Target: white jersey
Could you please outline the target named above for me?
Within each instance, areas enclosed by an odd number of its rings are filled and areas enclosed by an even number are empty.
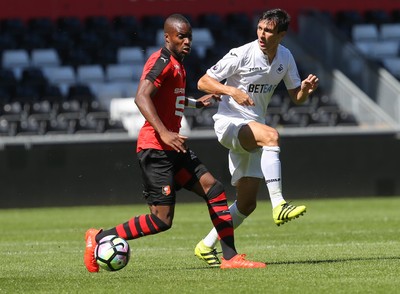
[[[301,82],[295,61],[291,53],[286,47],[279,45],[276,55],[271,65],[260,48],[257,39],[240,47],[231,49],[218,63],[211,68],[207,70],[207,74],[211,77],[219,81],[226,80],[225,84],[240,89],[248,94],[254,102],[256,106],[240,106],[231,96],[223,95],[219,104],[218,111],[214,118],[215,119],[222,116],[236,117],[265,123],[265,119],[267,112],[267,108],[274,91],[280,82],[283,80],[287,89],[294,89],[301,85]]]

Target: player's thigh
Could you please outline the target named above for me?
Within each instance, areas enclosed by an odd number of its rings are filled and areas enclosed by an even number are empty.
[[[250,151],[256,148],[264,146],[274,146],[278,144],[279,136],[278,132],[273,128],[261,123],[254,121],[242,126],[239,131],[238,136],[240,143],[244,149]]]
[[[138,153],[139,164],[142,171],[143,187],[143,195],[149,205],[175,205],[176,191],[174,183],[173,162],[163,150],[146,149]]]
[[[174,166],[175,174],[174,178],[177,191],[182,187],[190,191],[192,191],[201,196],[205,195],[205,190],[209,190],[207,188],[211,187],[215,180],[209,172],[205,165],[201,161],[192,150],[188,148],[186,153],[178,153],[178,159],[175,163],[175,168]]]

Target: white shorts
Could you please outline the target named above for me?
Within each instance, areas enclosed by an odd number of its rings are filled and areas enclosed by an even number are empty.
[[[225,147],[229,149],[229,169],[232,177],[231,182],[232,186],[236,186],[238,180],[243,177],[250,177],[263,178],[263,174],[261,168],[261,160],[262,148],[258,148],[252,152],[246,151],[241,145],[238,138],[238,132],[242,126],[248,124],[251,120],[240,118],[221,116],[217,114],[213,117],[215,121],[214,129],[220,143]]]

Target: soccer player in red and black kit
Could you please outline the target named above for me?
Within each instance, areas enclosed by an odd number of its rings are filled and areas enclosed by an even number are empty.
[[[192,191],[203,198],[206,202],[212,223],[218,232],[223,253],[222,263],[216,262],[214,267],[229,268],[259,268],[266,267],[265,263],[249,261],[245,259],[245,255],[237,253],[234,244],[234,233],[231,218],[223,185],[214,178],[193,152],[184,144],[187,138],[179,133],[184,107],[200,107],[209,106],[211,100],[220,98],[214,95],[206,95],[196,100],[185,97],[186,73],[182,62],[185,56],[191,52],[192,34],[191,25],[185,17],[179,14],[173,14],[167,18],[164,24],[165,46],[151,55],[145,64],[135,99],[136,104],[146,120],[138,135],[137,146],[137,153],[140,167],[142,171],[144,187],[144,194],[151,213],[137,216],[108,230],[88,229],[85,236],[86,246],[84,257],[85,266],[89,272],[98,272],[99,268],[94,257],[95,245],[106,235],[117,235],[129,240],[148,235],[156,234],[171,228],[173,219],[176,199],[176,191],[182,188]]]

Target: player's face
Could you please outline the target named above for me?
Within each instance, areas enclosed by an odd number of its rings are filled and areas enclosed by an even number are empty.
[[[271,49],[276,49],[277,47],[280,43],[286,33],[287,32],[279,32],[278,34],[278,27],[277,27],[275,22],[266,20],[263,20],[258,23],[257,31],[258,41],[260,47],[263,52],[266,52]]]
[[[189,54],[191,50],[192,38],[192,31],[191,26],[185,23],[176,23],[174,27],[166,36],[166,43],[167,47],[177,59],[182,60],[185,56]]]

